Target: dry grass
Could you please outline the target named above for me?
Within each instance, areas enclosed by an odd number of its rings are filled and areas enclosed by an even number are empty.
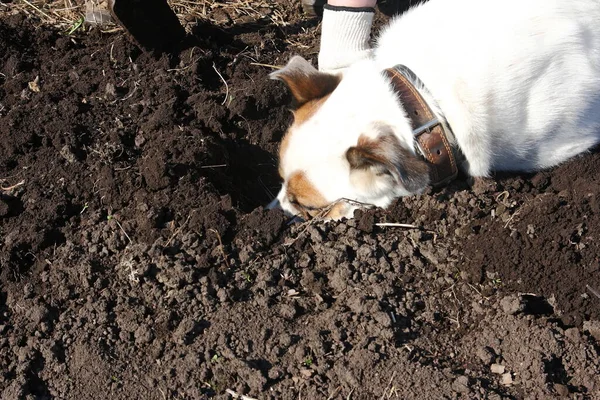
[[[199,21],[207,21],[219,25],[246,22],[252,20],[266,19],[278,26],[287,26],[287,18],[283,9],[279,3],[265,0],[225,0],[221,1],[207,0],[168,0],[171,7],[177,15],[184,26]],[[0,17],[13,14],[22,13],[34,19],[38,20],[41,24],[53,26],[63,30],[71,29],[81,22],[86,13],[86,8],[95,7],[106,9],[106,0],[14,0],[11,4],[0,3]]]
[[[193,19],[206,20],[218,24],[225,22],[230,18],[230,22],[241,22],[248,19],[258,19],[267,16],[275,23],[281,25],[286,23],[282,14],[277,8],[277,3],[261,0],[231,0],[220,2],[214,1],[174,0],[170,0],[169,4],[174,11],[183,22]]]
[[[63,28],[67,28],[73,24],[84,15],[85,9],[84,1],[62,0],[47,1],[35,0],[18,0],[8,4],[0,4],[0,15],[9,15],[22,13],[40,21],[45,24],[56,26]]]

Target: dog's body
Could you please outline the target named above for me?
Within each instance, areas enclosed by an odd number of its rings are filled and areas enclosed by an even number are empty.
[[[307,217],[325,211],[328,218],[350,217],[357,203],[340,202],[327,208],[341,198],[385,207],[396,197],[421,192],[429,182],[426,164],[416,153],[411,123],[383,70],[401,64],[411,68],[428,89],[419,88],[437,116],[446,120],[454,133],[449,139],[464,156],[466,172],[475,177],[488,176],[492,170],[531,171],[551,167],[587,150],[600,141],[600,1],[591,0],[432,0],[410,10],[390,23],[377,40],[373,59],[357,62],[338,76],[315,71],[305,60],[295,58],[275,76],[288,84],[297,102],[294,123],[283,140],[280,155],[280,172],[285,182],[277,200],[286,211]]]

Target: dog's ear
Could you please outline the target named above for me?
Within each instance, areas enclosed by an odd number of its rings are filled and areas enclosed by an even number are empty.
[[[387,185],[392,184],[401,185],[408,193],[418,193],[423,191],[430,183],[429,168],[426,162],[401,145],[398,139],[388,127],[380,126],[376,127],[379,133],[375,140],[362,135],[357,144],[346,151],[346,157],[351,168],[350,173],[351,181],[364,191],[384,190]]]
[[[306,60],[299,56],[294,56],[286,66],[270,74],[270,78],[283,81],[288,87],[294,98],[295,106],[299,107],[309,101],[321,98],[333,92],[341,80],[340,76],[319,71],[315,68]]]

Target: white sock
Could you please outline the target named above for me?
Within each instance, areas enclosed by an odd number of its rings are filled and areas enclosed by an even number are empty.
[[[370,36],[374,13],[374,9],[369,7],[361,8],[354,8],[325,5],[322,20],[320,49],[318,59],[319,70],[333,72],[343,69],[355,62],[371,56]]]

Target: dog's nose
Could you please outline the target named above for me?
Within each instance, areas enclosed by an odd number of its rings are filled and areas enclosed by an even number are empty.
[[[272,201],[266,206],[266,209],[281,209],[281,204],[279,200],[277,198]]]

